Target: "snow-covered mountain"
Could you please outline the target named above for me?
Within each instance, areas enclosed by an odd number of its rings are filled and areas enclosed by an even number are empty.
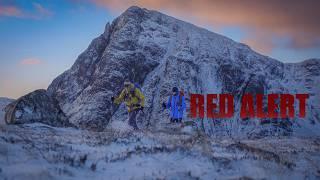
[[[308,117],[304,122],[285,120],[263,120],[263,127],[260,120],[242,121],[237,115],[233,120],[219,121],[221,126],[214,126],[215,121],[204,120],[205,127],[211,127],[204,131],[220,131],[229,134],[245,134],[264,135],[277,133],[288,134],[292,133],[292,128],[297,127],[318,127],[320,114],[320,93],[318,84],[320,80],[320,61],[316,59],[307,60],[297,64],[286,64],[255,52],[245,44],[238,43],[228,38],[158,12],[136,7],[131,7],[111,23],[106,25],[105,30],[101,35],[92,41],[88,48],[77,59],[73,66],[55,79],[48,88],[45,96],[51,102],[58,102],[53,107],[60,109],[67,118],[63,120],[56,112],[51,119],[60,119],[60,121],[68,121],[79,127],[89,129],[104,129],[111,120],[119,121],[126,118],[124,107],[114,107],[110,101],[110,97],[118,94],[125,79],[128,78],[140,84],[146,96],[146,117],[142,118],[150,123],[151,128],[157,129],[162,128],[161,124],[168,115],[162,111],[161,104],[168,96],[172,87],[177,86],[188,93],[233,93],[236,98],[235,114],[239,114],[239,100],[243,92],[260,93],[268,94],[273,93],[310,93],[307,111]],[[8,112],[15,122],[24,121],[28,117],[32,117],[33,110],[26,112],[24,106],[17,103],[16,110]],[[47,114],[48,109],[35,108],[43,114]],[[187,105],[190,99],[187,95]]]

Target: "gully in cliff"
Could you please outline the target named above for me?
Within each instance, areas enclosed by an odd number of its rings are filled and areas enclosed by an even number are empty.
[[[301,118],[305,118],[306,114],[307,99],[309,98],[309,94],[267,94],[269,95],[258,94],[254,95],[250,94],[244,94],[241,100],[240,118],[295,118],[295,112],[299,112],[298,115]],[[206,118],[232,118],[234,115],[234,99],[233,95],[229,94],[206,94]],[[198,118],[196,117],[204,118],[205,114],[205,96],[200,94],[190,94],[190,116],[193,118]],[[267,112],[264,111],[264,107],[267,107]],[[294,105],[298,102],[298,106]],[[296,106],[299,109],[295,109]]]

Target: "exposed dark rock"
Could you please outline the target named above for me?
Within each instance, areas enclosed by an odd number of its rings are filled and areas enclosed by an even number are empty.
[[[54,98],[47,94],[46,90],[37,90],[24,96],[9,104],[5,109],[6,114],[5,115],[5,120],[7,124],[12,124],[31,123],[38,122],[54,126],[69,126],[71,125],[60,108],[57,101]]]

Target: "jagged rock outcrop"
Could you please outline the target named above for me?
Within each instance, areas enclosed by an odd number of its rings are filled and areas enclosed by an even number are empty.
[[[5,120],[7,124],[15,124],[28,123],[39,122],[50,125],[55,126],[71,126],[71,125],[63,112],[60,108],[57,101],[54,98],[47,94],[46,90],[37,90],[30,93],[20,98],[6,106],[5,110],[6,112],[5,116]]]
[[[13,101],[15,100],[13,99],[2,97],[0,97],[0,125],[3,124],[5,124],[4,115],[5,117],[5,110],[4,110],[6,106],[12,102]]]
[[[257,93],[311,93],[310,102],[307,109],[308,119],[302,123],[310,123],[319,124],[318,120],[320,115],[319,108],[320,91],[318,86],[320,77],[318,72],[320,65],[320,60],[310,60],[294,64],[286,64],[271,58],[256,53],[246,45],[235,42],[230,39],[158,12],[136,7],[131,7],[111,23],[106,25],[104,33],[92,41],[87,50],[80,55],[72,67],[54,80],[47,90],[49,95],[54,97],[70,122],[81,128],[100,129],[105,128],[111,119],[121,120],[125,118],[124,107],[113,107],[110,101],[110,97],[116,94],[121,90],[123,81],[127,78],[140,84],[146,96],[146,118],[154,128],[158,128],[160,122],[164,121],[166,114],[162,111],[161,104],[168,96],[172,87],[177,86],[190,93],[233,93],[236,98],[235,115],[239,114],[239,99],[244,92]],[[225,130],[238,132],[249,127],[255,131],[261,124],[260,120],[253,120],[249,122],[244,122],[237,116],[230,120],[226,123],[234,123],[236,128]],[[291,123],[285,123],[280,119],[275,119],[270,126],[280,127],[291,133]],[[240,128],[241,124],[246,124],[246,128]],[[208,128],[212,121],[208,119]],[[190,99],[187,95],[187,104]],[[293,123],[300,123],[298,120]]]

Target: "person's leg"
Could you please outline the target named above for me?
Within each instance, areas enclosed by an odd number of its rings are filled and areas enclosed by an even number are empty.
[[[132,111],[130,112],[129,113],[129,122],[128,122],[130,126],[132,126],[136,131],[138,128],[136,122],[136,116],[138,111]]]
[[[170,123],[174,123],[174,119],[172,118],[170,118]]]
[[[131,127],[132,125],[131,124],[132,112],[128,112],[128,123]]]
[[[182,123],[182,118],[179,118],[178,121],[180,123]]]

